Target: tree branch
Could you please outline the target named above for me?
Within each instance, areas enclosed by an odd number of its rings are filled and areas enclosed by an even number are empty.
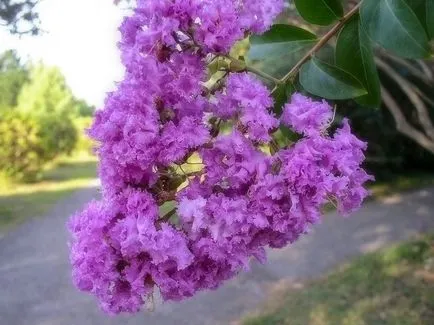
[[[312,56],[325,46],[329,42],[331,38],[337,34],[348,21],[351,18],[356,14],[357,14],[360,8],[362,1],[361,1],[340,20],[330,31],[326,33],[310,51],[299,61],[296,64],[281,80],[282,83],[286,83],[290,79],[294,77],[299,71],[303,64],[310,60]]]
[[[390,54],[384,51],[381,51],[381,56],[385,57],[404,68],[414,77],[422,81],[426,84],[431,87],[434,85],[434,80],[432,80],[425,75],[424,73],[425,72],[420,70],[413,65],[408,61]]]
[[[424,134],[412,126],[406,119],[404,115],[401,111],[398,104],[388,90],[382,87],[382,99],[385,105],[388,109],[394,118],[398,131],[399,131],[411,139],[416,142],[427,150],[434,154],[434,142],[430,139]]]
[[[424,102],[418,95],[414,89],[413,85],[400,75],[390,66],[386,62],[381,59],[377,57],[375,60],[377,66],[393,79],[400,87],[407,96],[412,103],[416,109],[417,114],[419,122],[427,136],[434,141],[434,127],[431,121],[430,115]]]
[[[291,70],[280,80],[262,71],[250,66],[247,66],[244,62],[229,56],[225,56],[228,58],[238,66],[244,65],[244,69],[238,69],[238,71],[247,71],[251,72],[268,80],[273,82],[276,86],[273,91],[281,84],[285,84],[288,80],[296,75],[299,71],[303,64],[310,60],[312,56],[316,53],[328,43],[332,37],[336,35],[348,21],[351,18],[359,11],[362,1],[360,1],[347,14],[342,17],[338,23],[318,41],[318,42],[303,58],[299,60]]]
[[[415,86],[413,90],[427,103],[431,106],[434,107],[434,100],[433,100],[430,98],[422,91],[418,88],[416,87]]]
[[[434,77],[432,69],[422,60],[417,60],[416,63],[420,66],[422,70],[425,74],[428,79],[432,82],[434,83]]]

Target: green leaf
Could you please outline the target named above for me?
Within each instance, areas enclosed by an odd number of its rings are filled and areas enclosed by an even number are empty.
[[[314,58],[303,66],[300,72],[300,82],[304,89],[314,95],[328,99],[346,99],[359,97],[368,94],[361,82],[350,74],[339,68]]]
[[[371,42],[365,31],[360,26],[359,16],[357,15],[347,23],[338,36],[336,48],[336,65],[346,71],[350,73],[359,80],[368,92],[368,94],[357,99],[357,102],[364,106],[377,107],[381,106],[381,95],[380,82],[377,69],[375,64],[373,51]]]
[[[290,141],[291,142],[296,142],[301,139],[300,135],[295,132],[289,128],[284,125],[282,125],[280,126],[280,130],[281,134],[285,137],[285,139]]]
[[[283,107],[287,102],[290,97],[296,90],[295,85],[289,82],[287,84],[279,85],[273,93],[274,104],[274,108],[273,110],[276,115],[278,116],[282,115]]]
[[[427,1],[429,2],[432,0],[404,0],[407,5],[408,5],[418,18],[425,30],[427,30],[426,25],[426,17],[427,19],[426,11],[426,7]]]
[[[290,25],[276,24],[268,31],[261,35],[250,37],[251,48],[249,54],[249,58],[252,60],[270,58],[270,56],[276,57],[281,56],[290,52],[295,52],[311,44],[316,41],[317,37],[308,31],[298,27]]]
[[[423,26],[427,34],[429,39],[434,39],[434,0],[405,0],[406,2],[411,8],[416,15]]]
[[[371,38],[386,49],[400,56],[408,58],[424,58],[429,56],[429,49],[428,38],[422,24],[415,13],[405,0],[364,0],[360,12],[363,27]]]
[[[427,0],[426,7],[426,16],[427,14],[426,21],[427,25],[428,33],[431,39],[434,39],[434,1],[431,0]]]
[[[270,30],[261,36],[251,36],[251,46],[248,57],[249,63],[257,68],[278,78],[282,77],[290,70],[293,65],[305,55],[317,40],[315,35],[303,29],[290,25],[286,25],[276,24]]]
[[[273,110],[276,115],[279,116],[282,114],[283,106],[287,101],[288,97],[286,89],[286,85],[279,85],[275,91],[273,93],[274,104],[274,108]]]
[[[326,26],[329,25],[343,16],[344,12],[341,0],[295,0],[295,5],[300,15],[308,22],[313,24]]]

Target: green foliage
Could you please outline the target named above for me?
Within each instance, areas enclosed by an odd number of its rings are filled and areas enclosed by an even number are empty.
[[[52,160],[58,156],[63,155],[70,155],[75,148],[78,138],[78,132],[74,124],[72,119],[66,116],[62,116],[55,114],[45,114],[37,116],[37,120],[40,126],[40,130],[38,134],[41,140],[45,160],[48,161]]]
[[[350,73],[354,76],[358,76],[361,83],[368,92],[368,94],[357,99],[360,104],[372,107],[379,107],[381,103],[380,82],[377,69],[374,60],[374,55],[372,45],[364,29],[360,25],[360,20],[358,14],[347,23],[341,31],[337,39],[336,52],[336,65],[342,69]]]
[[[64,115],[76,115],[76,107],[73,94],[67,85],[65,79],[60,70],[56,67],[47,67],[40,63],[31,68],[29,81],[23,88],[18,99],[18,108],[22,111],[31,112],[37,114],[49,114],[54,113]]]
[[[431,39],[434,39],[434,1],[427,1],[426,4],[426,22],[428,33]]]
[[[0,115],[0,146],[2,149],[0,152],[0,172],[7,177],[16,180],[32,181],[38,178],[45,164],[62,155],[69,154],[75,149],[77,138],[77,130],[70,118],[53,115],[36,115],[26,112],[22,112],[15,110],[9,110]]]
[[[342,17],[344,12],[341,0],[295,0],[295,4],[297,9],[300,14],[307,22],[318,25],[329,25]]]
[[[273,94],[274,100],[274,110],[273,108],[274,113],[275,113],[280,116],[282,113],[283,109],[283,105],[287,102],[288,98],[289,93],[290,95],[291,89],[285,84],[277,86],[277,87]]]
[[[74,103],[75,109],[72,110],[75,112],[76,112],[77,116],[84,117],[92,117],[95,111],[95,107],[89,105],[86,101],[82,100],[75,100]]]
[[[93,154],[93,150],[95,146],[94,142],[87,136],[86,131],[91,126],[92,122],[92,118],[90,117],[80,117],[75,119],[74,120],[74,124],[77,131],[78,137],[78,139],[74,149],[74,151],[80,154],[89,154],[89,155]]]
[[[0,55],[0,111],[14,107],[17,105],[18,96],[23,86],[28,80],[28,72],[26,67],[22,65],[19,58],[14,50],[9,50]]]
[[[307,46],[312,45],[317,39],[316,35],[308,31],[298,27],[290,25],[276,24],[268,31],[260,36],[252,36],[250,39],[252,46],[249,55],[251,60],[264,59],[266,58],[271,59],[276,59],[290,52],[297,52]]]
[[[331,65],[316,58],[313,58],[303,66],[300,72],[300,82],[304,89],[313,94],[322,97],[330,99],[345,99],[357,97],[367,94],[367,92],[359,80],[347,72],[335,66]]]
[[[344,13],[344,7],[341,0],[295,0],[295,6],[300,16],[308,23],[323,26],[336,22],[335,26],[321,38],[306,30],[290,25],[278,24],[265,34],[250,38],[251,48],[248,54],[249,60],[258,68],[277,78],[285,77],[285,81],[295,81],[298,73],[303,90],[315,95],[334,100],[354,98],[361,106],[379,107],[381,103],[381,92],[380,81],[374,58],[374,45],[378,44],[399,56],[410,58],[427,58],[430,54],[429,39],[434,33],[434,2],[430,0],[361,0],[354,9]],[[331,55],[330,40],[338,34],[335,52]],[[283,91],[278,88],[276,99],[281,102]],[[327,53],[327,59],[324,59],[323,51]],[[289,70],[293,75],[286,75]],[[275,112],[281,111],[278,107]],[[312,26],[312,30],[318,30]]]
[[[263,70],[276,76],[281,77],[299,60],[301,59],[317,40],[317,36],[311,32],[295,26],[290,25],[276,24],[267,32],[260,36],[252,36],[250,39],[251,47],[247,58]]]
[[[63,116],[93,116],[94,108],[90,106],[83,100],[77,99],[73,94],[71,90],[67,85],[65,78],[59,68],[46,66],[40,63],[31,67],[30,72],[29,81],[23,86],[18,98],[17,108],[22,111],[29,112],[36,114],[55,114]]]
[[[89,153],[92,145],[81,135],[85,126],[90,125],[90,118],[95,110],[84,101],[75,98],[67,85],[64,77],[58,68],[45,66],[40,63],[31,67],[30,72],[21,64],[19,59],[13,51],[7,51],[0,58],[0,108],[2,112],[0,119],[1,130],[0,135],[0,146],[3,150],[0,154],[0,173],[4,176],[19,180],[32,180],[38,177],[45,164],[62,155],[69,155],[79,147]],[[74,120],[78,118],[78,123]]]
[[[415,58],[425,58],[429,56],[429,50],[428,37],[422,23],[416,14],[409,5],[410,0],[364,0],[361,10],[361,16],[363,25],[370,37],[386,49],[402,57]]]
[[[0,116],[0,151],[0,171],[7,176],[13,178],[20,180],[33,180],[37,177],[46,161],[46,157],[40,135],[41,128],[37,119],[31,115],[15,111],[2,112]]]

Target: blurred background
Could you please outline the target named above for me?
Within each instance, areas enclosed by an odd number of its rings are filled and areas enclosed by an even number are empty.
[[[323,224],[312,235],[290,248],[270,253],[270,260],[266,266],[252,264],[252,269],[216,292],[206,293],[180,304],[157,304],[155,312],[132,317],[108,318],[100,312],[93,299],[77,292],[71,285],[67,253],[67,236],[64,225],[69,215],[98,194],[97,161],[92,150],[94,144],[85,136],[85,129],[90,125],[94,111],[102,107],[105,93],[113,89],[123,72],[116,46],[119,37],[117,29],[130,4],[126,2],[114,3],[109,0],[0,0],[0,321],[0,325],[31,324],[175,324],[305,324],[321,325],[336,324],[434,324],[434,139],[420,136],[426,131],[423,116],[434,121],[434,62],[405,60],[377,50],[376,54],[383,90],[383,106],[377,109],[362,107],[353,101],[337,102],[337,121],[349,116],[355,133],[369,143],[366,167],[377,179],[371,186],[373,196],[363,209],[350,219],[337,218],[331,208]],[[292,4],[287,3],[287,9],[280,19],[320,33],[325,32],[301,22]],[[270,70],[288,71],[292,63],[291,59],[277,60]],[[358,1],[345,1],[350,7]]]

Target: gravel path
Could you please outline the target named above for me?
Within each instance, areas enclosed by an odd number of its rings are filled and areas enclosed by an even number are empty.
[[[145,313],[134,316],[107,317],[99,311],[93,298],[78,292],[72,287],[66,242],[67,238],[65,223],[69,215],[97,194],[97,189],[89,188],[77,192],[57,205],[50,215],[30,221],[0,238],[0,325],[142,325],[207,325],[228,324],[266,299],[268,289],[279,287],[282,280],[302,280],[319,276],[347,259],[379,248],[396,241],[404,240],[421,231],[434,230],[434,188],[393,196],[378,202],[371,202],[350,218],[346,219],[333,215],[328,215],[322,224],[315,228],[310,235],[305,237],[294,245],[286,249],[270,251],[269,260],[266,265],[253,264],[250,272],[242,274],[215,292],[204,292],[192,299],[181,303],[158,305],[154,314]]]

